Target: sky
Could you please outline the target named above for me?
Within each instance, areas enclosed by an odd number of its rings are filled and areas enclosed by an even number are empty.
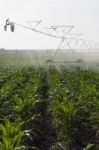
[[[21,27],[17,26],[15,26],[15,31],[13,34],[9,29],[5,32],[3,28],[5,24],[5,20],[8,18],[12,21],[26,25],[26,21],[39,20],[43,20],[42,25],[42,26],[46,27],[52,25],[74,25],[75,27],[74,31],[83,34],[82,37],[90,40],[99,41],[99,0],[0,0],[0,48],[11,49],[37,49],[56,48],[60,40],[37,33],[31,31]]]

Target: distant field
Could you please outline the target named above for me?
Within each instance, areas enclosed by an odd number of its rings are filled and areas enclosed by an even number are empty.
[[[5,65],[3,64],[12,65],[40,65],[45,64],[47,60],[51,60],[52,59],[55,52],[55,50],[0,50],[0,65]],[[87,66],[89,65],[90,66],[99,66],[98,63],[99,65],[99,52],[89,52],[91,53],[87,52],[75,52],[67,51],[69,52],[58,51],[58,52],[55,57],[53,61],[54,61],[54,65],[56,64],[55,62],[57,62],[57,65],[63,64],[64,65],[80,65],[80,63],[75,63],[77,60],[82,59]]]

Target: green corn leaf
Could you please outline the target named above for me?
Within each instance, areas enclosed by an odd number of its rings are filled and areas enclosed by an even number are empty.
[[[14,150],[27,150],[25,146],[18,146],[20,147],[15,147]]]
[[[2,132],[3,136],[7,136],[7,132],[5,127],[1,124],[0,125],[0,129]]]
[[[90,143],[82,150],[94,150],[95,144],[90,144]]]
[[[8,150],[9,146],[9,141],[6,137],[2,136],[2,139],[5,150]]]
[[[7,132],[9,132],[11,129],[11,125],[10,121],[6,118],[5,119],[5,127]]]

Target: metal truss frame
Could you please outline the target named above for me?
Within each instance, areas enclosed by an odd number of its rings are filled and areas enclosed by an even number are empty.
[[[46,27],[41,28],[40,25],[42,21],[41,20],[37,21],[27,21],[27,23],[28,25],[19,24],[15,22],[11,21],[10,22],[8,18],[6,21],[7,23],[4,27],[6,26],[6,28],[10,25],[19,26],[25,28],[34,32],[36,32],[44,35],[47,36],[54,38],[60,39],[60,41],[51,60],[54,60],[56,55],[58,51],[64,49],[66,51],[95,51],[99,50],[99,43],[97,42],[96,42],[89,40],[81,38],[79,38],[83,35],[80,33],[75,33],[71,31],[75,31],[74,28],[74,26],[70,25],[63,25],[51,26],[46,28]]]

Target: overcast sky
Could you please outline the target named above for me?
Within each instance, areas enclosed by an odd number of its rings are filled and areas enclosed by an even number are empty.
[[[26,21],[33,20],[43,20],[43,21],[42,25],[46,26],[55,25],[61,25],[59,24],[66,25],[74,25],[75,27],[75,31],[83,34],[83,38],[85,38],[96,41],[99,41],[99,0],[0,0],[0,48],[13,49],[24,49],[45,48],[56,48],[59,41],[55,39],[47,37],[48,36],[41,35],[17,26],[15,28],[15,32],[11,33],[9,29],[6,33],[3,28],[3,27],[7,18],[11,18],[9,19],[16,22],[24,24]]]

